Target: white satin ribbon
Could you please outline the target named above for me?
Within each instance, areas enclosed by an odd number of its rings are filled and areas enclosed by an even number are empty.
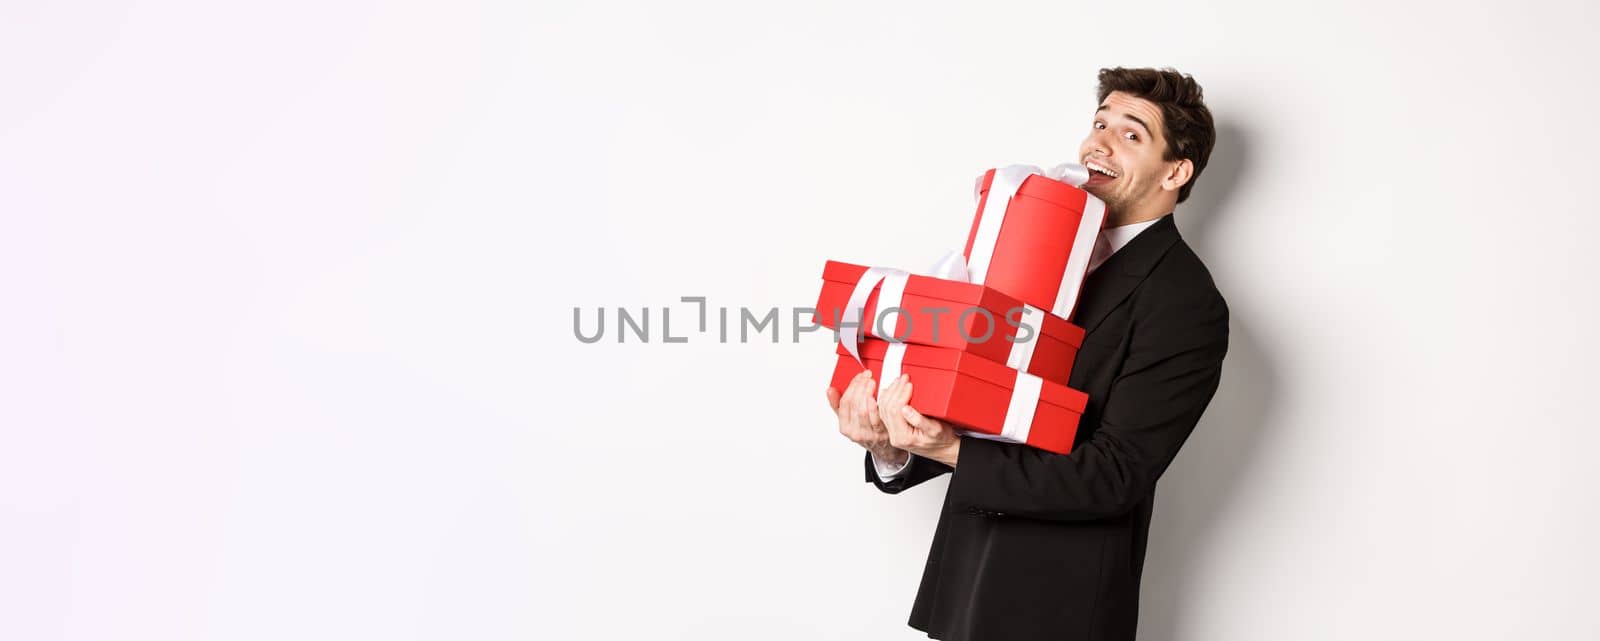
[[[1105,203],[1090,194],[1086,199],[1076,238],[1055,300],[1052,307],[1052,313],[1063,318],[1071,318],[1076,304],[1080,288],[1105,218]]]
[[[1088,180],[1090,176],[1090,171],[1086,166],[1074,163],[1061,163],[1044,174],[1048,177],[1081,188]]]
[[[1006,413],[1001,436],[1017,443],[1026,443],[1031,430],[1031,426],[1040,398],[1043,382],[1040,377],[1019,371],[1013,387],[1009,405]]]
[[[967,264],[971,282],[982,283],[986,277],[1004,218],[1004,214],[1011,200],[1028,176],[1038,174],[1043,176],[1044,170],[1032,165],[1010,165],[996,170],[979,216],[978,223]]]
[[[906,348],[906,344],[902,342],[891,342],[887,347],[878,382],[878,388],[875,397],[880,398],[885,389],[901,376],[903,358]]]
[[[903,271],[881,267],[869,267],[858,280],[848,300],[840,322],[839,341],[858,363],[864,363],[859,354],[859,346],[862,336],[862,325],[867,325],[867,334],[871,335],[875,319],[863,318],[866,301],[872,292],[890,273]],[[858,319],[853,324],[845,325],[851,319]]]
[[[1006,362],[1007,366],[1020,372],[1026,372],[1030,366],[1036,343],[1042,336],[1042,327],[1045,314],[1044,310],[1024,303],[1019,323],[1018,332],[1022,331],[1020,326],[1026,326],[1033,330],[1029,339],[1025,341],[1013,341]]]

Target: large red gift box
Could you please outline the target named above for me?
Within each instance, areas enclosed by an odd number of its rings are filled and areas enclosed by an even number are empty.
[[[866,300],[863,315],[847,314],[847,303],[861,278],[869,271],[866,266],[828,260],[823,273],[824,283],[816,305],[814,323],[837,330],[840,320],[863,323],[861,334],[965,351],[1064,385],[1067,381],[1085,331],[1062,318],[1026,304],[991,287],[927,276],[901,274],[902,283],[879,282]],[[871,327],[879,320],[878,313],[885,290],[898,299],[883,308],[898,307],[902,313],[883,316],[884,327]],[[1032,329],[1018,333],[1023,324]]]
[[[1010,169],[988,170],[979,183],[979,205],[964,250],[972,282],[984,284],[1070,321],[1087,266],[1104,219],[1104,203],[1076,186],[1041,175],[1024,175]]]
[[[913,386],[909,405],[924,415],[948,421],[972,436],[1024,444],[1063,455],[1071,450],[1088,395],[1057,383],[1013,369],[970,352],[953,349],[869,339],[861,344],[861,357],[881,388],[905,373]],[[841,346],[837,348],[838,358],[831,385],[842,392],[864,367]]]

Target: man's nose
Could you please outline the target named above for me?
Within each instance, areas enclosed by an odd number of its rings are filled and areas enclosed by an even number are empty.
[[[1111,148],[1105,137],[1107,134],[1103,131],[1094,131],[1086,142],[1089,154],[1087,155],[1097,155],[1103,157],[1109,156]]]

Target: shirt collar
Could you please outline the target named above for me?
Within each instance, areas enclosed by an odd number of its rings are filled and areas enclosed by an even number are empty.
[[[1102,229],[1098,236],[1087,267],[1086,274],[1094,272],[1116,252],[1123,248],[1142,232],[1167,217],[1165,216],[1156,219],[1109,228]]]
[[[1132,224],[1103,229],[1101,233],[1109,244],[1112,254],[1125,246],[1144,230],[1152,226],[1170,214],[1159,218]]]

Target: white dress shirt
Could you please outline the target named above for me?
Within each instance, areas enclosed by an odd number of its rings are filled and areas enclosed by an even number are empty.
[[[1089,262],[1086,274],[1093,272],[1113,254],[1125,246],[1146,229],[1161,221],[1165,216],[1157,219],[1110,228],[1103,229],[1097,237],[1096,243]],[[907,458],[906,462],[897,466],[880,460],[875,456],[871,456],[875,470],[881,480],[887,482],[900,475],[910,463],[911,457]]]

